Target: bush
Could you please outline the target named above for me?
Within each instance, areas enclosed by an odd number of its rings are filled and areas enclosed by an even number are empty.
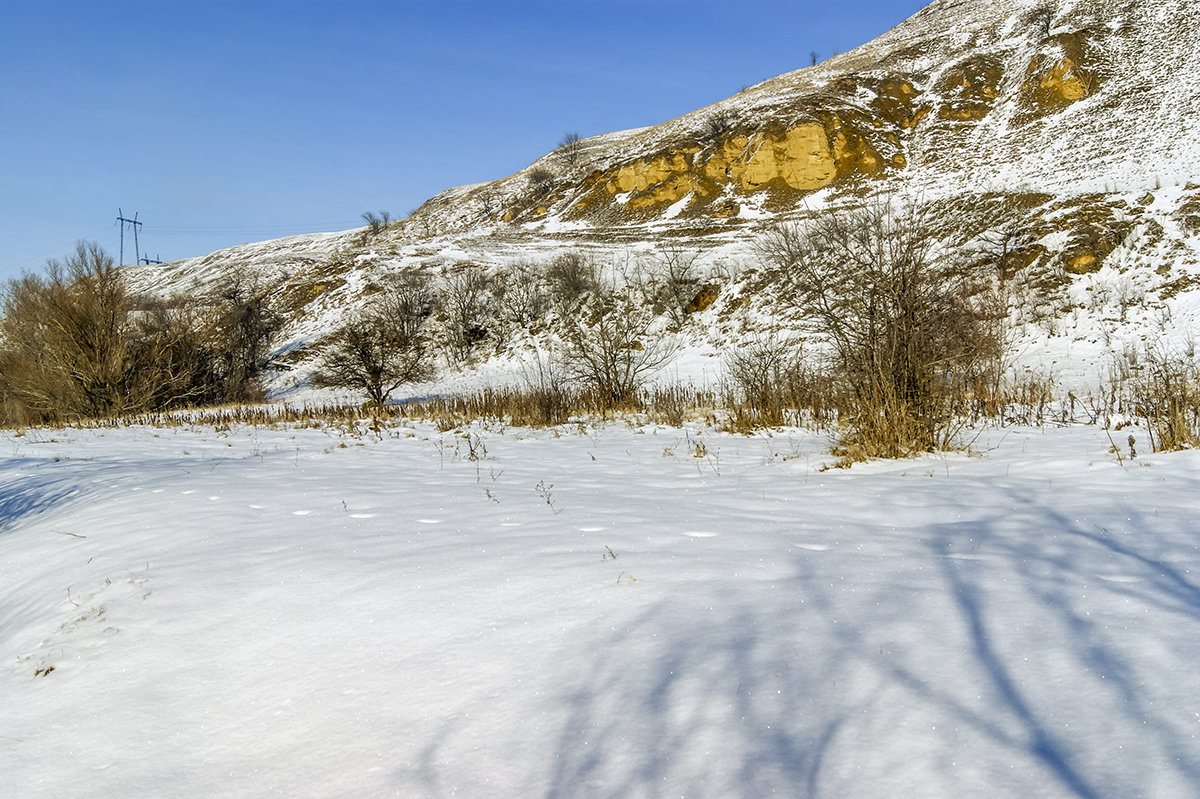
[[[246,271],[234,269],[209,298],[211,321],[210,346],[215,354],[216,376],[221,394],[227,402],[257,401],[262,399],[261,380],[270,366],[270,341],[283,322],[272,303],[273,290]]]
[[[577,132],[568,132],[563,138],[556,147],[555,154],[569,167],[573,167],[579,163],[583,153],[582,139]]]
[[[386,211],[381,211],[377,214],[369,211],[362,214],[361,217],[367,224],[363,237],[364,243],[368,235],[377,236],[386,230],[390,223],[390,212]]]
[[[514,263],[493,281],[491,287],[498,319],[510,330],[518,328],[526,328],[535,321],[543,317],[549,308],[550,302],[543,280],[542,271],[535,266],[527,263]]]
[[[1,365],[5,394],[11,407],[18,407],[30,421],[51,421],[111,415],[130,409],[141,409],[144,399],[135,387],[135,370],[132,358],[133,329],[128,319],[134,302],[110,257],[97,245],[81,242],[64,263],[50,261],[45,278],[28,274],[10,283],[4,301],[4,318],[0,328],[4,344]]]
[[[555,178],[554,173],[547,169],[539,167],[532,170],[528,176],[528,186],[532,197],[536,200],[540,199],[550,194],[554,187]]]
[[[920,205],[898,206],[881,202],[860,209],[824,215],[801,225],[781,225],[758,241],[759,256],[778,270],[801,318],[832,351],[831,373],[846,404],[845,417],[851,428],[841,444],[848,457],[898,457],[949,446],[956,408],[954,401],[1000,362],[994,326],[988,325],[975,301],[983,284],[970,275],[954,252],[942,247],[931,233],[929,209]]]
[[[765,427],[774,427],[801,422],[801,413],[808,413],[806,421],[819,425],[831,422],[836,400],[831,386],[805,366],[799,342],[789,337],[764,336],[740,346],[724,358],[725,373],[732,395],[726,399],[732,411],[734,429],[749,430]]]
[[[594,393],[603,406],[611,409],[635,404],[640,390],[647,380],[674,357],[676,348],[673,340],[650,332],[654,317],[625,293],[610,288],[594,292],[582,307],[578,316],[564,321],[563,345],[560,361],[564,376],[579,385],[582,390]]]
[[[1131,386],[1135,413],[1146,419],[1154,451],[1168,451],[1200,447],[1200,364],[1196,359],[1160,350],[1152,350]]]
[[[545,278],[550,296],[561,310],[570,309],[587,294],[595,290],[599,284],[599,270],[594,261],[587,256],[577,251],[569,251],[554,258],[546,267]]]
[[[467,361],[474,347],[486,339],[495,316],[495,297],[493,293],[493,283],[482,267],[465,264],[459,266],[444,279],[438,293],[437,304],[442,323],[444,344],[449,362],[461,364]]]
[[[27,275],[10,282],[5,293],[0,331],[0,386],[8,421],[20,423],[54,423],[170,409],[191,405],[255,398],[261,395],[259,380],[267,365],[268,342],[277,325],[264,290],[250,288],[253,282],[237,276],[205,304],[190,299],[133,297],[111,258],[96,244],[81,243],[65,263],[50,262],[45,277]]]
[[[648,274],[645,285],[655,303],[661,307],[676,327],[682,326],[688,315],[689,311],[701,288],[699,270],[696,265],[700,253],[687,250],[673,243],[667,243],[656,248],[646,264]]]

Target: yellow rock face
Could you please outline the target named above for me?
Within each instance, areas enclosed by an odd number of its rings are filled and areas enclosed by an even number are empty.
[[[636,162],[620,167],[608,185],[609,194],[614,194],[618,192],[641,191],[665,181],[676,174],[690,171],[690,152],[677,152],[672,154],[662,155],[648,161]]]
[[[942,119],[965,121],[980,120],[989,114],[995,101],[999,96],[999,86],[1004,74],[1002,64],[987,56],[978,56],[967,59],[945,73],[935,86],[936,91],[945,99],[937,115]]]
[[[839,132],[834,138],[832,155],[835,163],[847,174],[855,173],[871,176],[879,174],[883,166],[878,153],[865,141],[856,137],[852,139],[843,132]]]
[[[731,184],[743,193],[763,190],[770,185],[802,191],[813,191],[828,185],[840,174],[875,174],[884,168],[883,160],[865,141],[855,137],[849,142],[840,131],[832,142],[821,122],[807,122],[778,133],[759,132],[749,135],[731,135],[722,140],[705,159],[699,146],[688,146],[592,175],[590,183],[602,185],[608,195],[629,193],[628,208],[643,208],[677,202],[691,193],[699,197],[712,197],[722,184]],[[889,165],[902,166],[904,162],[902,156],[889,160]],[[834,119],[834,129],[842,123]]]
[[[692,175],[682,174],[671,178],[644,195],[632,198],[629,202],[630,206],[636,208],[648,207],[662,203],[675,203],[691,192],[705,193]]]
[[[705,164],[704,171],[709,178],[719,181],[733,180],[742,190],[751,191],[761,188],[773,180],[779,179],[792,188],[802,190],[816,190],[830,183],[837,172],[824,127],[818,123],[808,123],[793,127],[780,136],[765,134],[731,137],[724,142],[721,150]]]
[[[1099,259],[1093,254],[1089,252],[1082,252],[1068,257],[1066,267],[1067,271],[1076,274],[1084,274],[1098,270],[1100,266]]]
[[[1039,85],[1057,99],[1064,102],[1073,102],[1087,96],[1087,86],[1074,61],[1069,58],[1064,58],[1055,65],[1051,71],[1042,78]]]
[[[1075,59],[1069,56],[1049,65],[1034,58],[1027,69],[1027,77],[1021,87],[1021,100],[1028,117],[1033,118],[1061,110],[1075,102],[1094,94],[1099,88],[1096,73],[1085,68]]]

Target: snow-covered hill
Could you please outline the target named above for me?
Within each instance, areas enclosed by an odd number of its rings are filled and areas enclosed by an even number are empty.
[[[419,268],[439,274],[467,267],[502,272],[516,261],[540,261],[570,249],[586,251],[611,264],[629,264],[669,245],[697,251],[719,299],[683,333],[692,351],[721,350],[769,318],[776,299],[737,278],[754,264],[753,242],[775,221],[818,214],[882,195],[936,202],[946,213],[938,236],[987,257],[1003,238],[1026,291],[1013,315],[1021,331],[1019,352],[1032,363],[1055,362],[1082,380],[1095,378],[1111,352],[1143,346],[1151,333],[1184,341],[1200,324],[1200,18],[1200,5],[1180,0],[939,0],[878,39],[817,65],[770,79],[720,103],[650,128],[612,133],[565,145],[509,178],[447,190],[377,236],[358,231],[292,238],[220,251],[204,258],[129,269],[136,285],[159,292],[201,289],[233,268],[247,268],[278,284],[292,320],[278,347],[296,352],[337,324],[386,273]],[[478,357],[498,364],[525,343],[496,337]]]

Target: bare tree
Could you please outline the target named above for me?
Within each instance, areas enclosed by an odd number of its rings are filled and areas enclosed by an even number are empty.
[[[366,306],[322,344],[314,384],[318,386],[362,390],[376,408],[380,408],[388,402],[393,392],[402,385],[424,379],[433,372],[423,331],[432,309],[433,295],[427,280],[411,276],[398,279],[380,293],[372,296]]]
[[[583,153],[582,139],[577,132],[567,132],[558,145],[555,151],[556,155],[569,167],[573,167],[579,163]]]
[[[368,211],[362,214],[361,217],[367,224],[367,232],[371,235],[378,235],[388,228],[391,220],[390,212],[383,210],[377,213]]]
[[[1030,25],[1037,32],[1042,42],[1050,38],[1055,12],[1052,6],[1048,5],[1043,5],[1035,10],[1030,17]]]
[[[214,333],[216,319],[212,309],[206,308],[195,298],[185,296],[168,298],[141,298],[135,315],[135,335],[132,347],[132,360],[136,367],[135,393],[143,399],[143,405],[161,410],[220,403],[227,399],[220,373],[224,353],[216,349],[224,343]]]
[[[520,262],[512,264],[492,282],[491,290],[495,298],[496,312],[500,320],[510,328],[525,328],[545,314],[550,305],[550,299],[544,284],[542,271],[532,264]]]
[[[110,416],[130,409],[133,368],[130,349],[133,338],[129,315],[134,303],[113,260],[98,244],[81,242],[64,262],[49,261],[46,278],[28,275],[10,283],[5,297],[2,327],[5,392],[35,416],[48,421],[77,418]]]

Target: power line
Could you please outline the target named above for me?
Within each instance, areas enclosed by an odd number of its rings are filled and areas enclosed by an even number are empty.
[[[276,236],[299,235],[318,232],[338,232],[362,227],[361,219],[306,224],[299,223],[276,225],[260,225],[154,226],[154,233],[162,235],[178,236],[195,235],[243,235],[260,234]],[[120,226],[119,255],[123,261],[123,235],[125,225],[135,221],[139,226],[143,224],[135,213],[134,220],[121,221],[123,214],[119,207],[119,217],[114,223],[90,234],[80,237],[48,250],[39,255],[33,255],[7,265],[5,270],[17,270],[56,256],[81,241],[96,240],[103,236],[111,246],[110,232],[113,227]]]
[[[308,232],[327,230],[344,230],[362,227],[361,219],[331,223],[315,223],[311,224],[293,223],[279,225],[213,226],[155,226],[155,232],[175,235],[198,234],[241,233],[269,232],[282,230]]]
[[[71,247],[80,241],[85,241],[95,239],[111,230],[112,224],[104,228],[84,237],[75,239],[51,249],[40,255],[36,255],[28,257],[22,260],[11,264],[9,268],[21,268],[34,262],[46,260]]]

